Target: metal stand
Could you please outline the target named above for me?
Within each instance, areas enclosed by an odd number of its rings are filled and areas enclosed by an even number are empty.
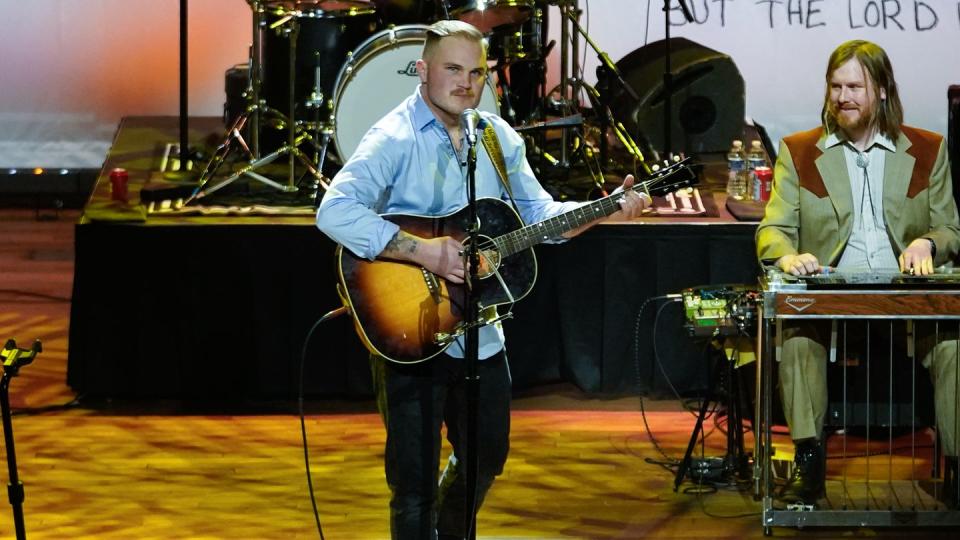
[[[578,19],[580,13],[577,0],[558,0],[557,5],[561,16],[560,27],[561,32],[560,73],[559,85],[560,93],[561,116],[568,116],[571,111],[571,107],[577,92],[568,93],[568,86],[572,89],[571,78],[568,72],[573,75],[572,79],[576,81],[579,70],[579,44],[578,33],[574,32],[571,37],[566,21]],[[568,154],[569,134],[567,130],[563,130],[561,137],[560,165],[567,168],[570,164]],[[570,48],[572,48],[572,64],[568,63]]]
[[[664,144],[663,155],[669,157],[672,151],[672,104],[671,100],[672,88],[672,73],[670,39],[670,0],[664,0],[664,8],[663,6],[665,26],[663,90],[664,90]],[[687,5],[685,0],[678,0],[679,5],[687,22],[694,23],[694,18]]]
[[[192,160],[191,156],[197,154],[189,148],[188,77],[188,0],[180,0],[179,13],[179,142],[177,146],[178,167],[173,170],[164,170],[163,175],[165,179],[176,182],[192,182],[196,177],[196,172],[190,166]]]
[[[639,101],[639,95],[623,77],[619,70],[606,52],[602,51],[599,47],[579,24],[576,17],[567,11],[566,15],[576,31],[583,36],[587,43],[597,54],[600,64],[597,69],[598,81],[599,88],[595,89],[584,83],[580,86],[586,89],[599,118],[601,131],[600,142],[600,158],[603,165],[607,165],[607,148],[606,133],[608,128],[613,130],[617,137],[634,159],[635,164],[634,169],[635,174],[640,172],[635,165],[639,164],[645,174],[649,175],[651,171],[645,162],[645,158],[635,142],[621,123],[615,120],[609,106],[610,86],[611,81],[616,80],[621,86],[635,101]]]
[[[293,183],[294,165],[290,166],[288,184],[282,184],[259,174],[256,170],[275,161],[284,154],[290,156],[291,160],[296,159],[306,168],[315,180],[314,185],[321,185],[325,190],[329,186],[320,171],[308,157],[299,149],[299,145],[305,142],[314,142],[310,135],[297,127],[294,140],[271,153],[256,159],[252,150],[246,143],[241,133],[247,121],[255,114],[248,111],[237,118],[227,131],[225,138],[217,148],[201,175],[199,185],[184,203],[185,205],[217,191],[231,184],[242,177],[246,176],[282,192],[295,192],[300,189]],[[234,147],[234,141],[243,150],[249,163],[220,182],[208,187],[207,185],[215,175]],[[286,119],[281,113],[267,107],[261,107],[260,111]]]
[[[469,146],[467,162],[468,171],[467,180],[469,215],[466,252],[469,267],[466,283],[466,299],[465,320],[468,324],[465,341],[465,351],[466,373],[465,382],[467,411],[466,478],[465,523],[466,539],[472,540],[476,539],[476,517],[478,496],[477,492],[479,463],[478,407],[479,385],[478,375],[479,335],[479,316],[478,297],[475,286],[479,284],[480,259],[479,250],[480,232],[477,211],[475,170],[477,161],[476,134],[465,137]]]
[[[299,126],[292,116],[295,109],[296,43],[299,31],[299,23],[294,15],[288,14],[270,26],[272,30],[288,23],[290,28],[286,30],[289,43],[289,56],[288,75],[289,81],[288,108],[291,118],[263,104],[260,98],[262,76],[260,31],[262,24],[263,8],[260,0],[249,0],[253,13],[254,27],[253,46],[251,54],[250,82],[248,88],[251,101],[245,113],[239,116],[233,125],[229,127],[224,138],[203,170],[197,187],[184,203],[186,205],[228,186],[243,177],[248,177],[276,190],[287,193],[297,192],[300,188],[295,181],[297,160],[305,167],[314,180],[310,187],[322,186],[325,190],[328,185],[318,167],[298,147],[307,141],[317,146],[313,137]],[[272,118],[287,129],[287,142],[278,149],[264,156],[260,156],[259,131],[266,117]],[[248,163],[228,177],[213,185],[209,185],[213,178],[232,150],[234,140],[244,152]],[[277,160],[282,156],[289,157],[287,182],[283,184],[270,179],[255,171]],[[247,145],[242,136],[241,132],[249,118],[251,125],[251,145]],[[330,137],[326,137],[318,155],[324,156]]]
[[[10,379],[18,375],[20,367],[31,363],[38,353],[42,352],[42,343],[37,339],[30,349],[19,349],[14,340],[9,339],[0,354],[3,359],[3,374],[0,380],[0,411],[2,418],[9,476],[8,491],[9,500],[12,507],[17,540],[24,540],[26,536],[23,511],[24,491],[22,482],[20,482],[18,474],[9,399],[9,389]]]
[[[714,362],[709,380],[710,388],[704,398],[700,408],[698,418],[690,438],[688,446],[677,471],[674,482],[674,491],[678,490],[685,477],[691,469],[692,457],[703,427],[703,422],[711,406],[723,403],[722,394],[726,393],[727,429],[727,444],[726,453],[717,465],[720,469],[719,478],[729,480],[749,480],[749,460],[745,452],[741,406],[741,396],[734,366],[734,359],[720,356]],[[717,385],[715,381],[719,375],[724,377],[726,385]],[[697,468],[703,477],[707,472],[705,463],[702,468]],[[720,391],[713,389],[720,386]]]

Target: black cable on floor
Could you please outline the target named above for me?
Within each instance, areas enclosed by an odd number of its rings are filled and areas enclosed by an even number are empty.
[[[304,372],[307,349],[313,334],[321,324],[340,315],[347,313],[347,307],[341,307],[327,313],[315,322],[308,332],[304,340],[301,352],[299,372],[298,409],[300,423],[306,478],[313,512],[318,533],[321,540],[325,539],[322,528],[315,496],[310,466],[308,440],[305,422],[304,403]]]

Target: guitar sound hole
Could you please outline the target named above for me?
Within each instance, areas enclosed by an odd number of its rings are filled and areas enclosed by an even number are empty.
[[[500,267],[500,254],[497,250],[485,250],[480,252],[481,264],[480,270],[477,275],[482,279],[484,279],[494,274],[494,271]]]

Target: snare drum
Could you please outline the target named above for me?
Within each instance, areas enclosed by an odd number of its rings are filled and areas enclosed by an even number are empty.
[[[529,18],[535,4],[534,0],[446,0],[447,9],[451,15],[476,27],[483,33],[488,33],[498,26],[518,24]]]
[[[407,25],[384,30],[370,37],[352,53],[337,77],[334,101],[334,141],[338,154],[345,162],[354,152],[365,133],[382,117],[410,96],[420,82],[414,65],[420,57],[426,39],[427,25]],[[492,82],[488,79],[477,108],[485,112],[498,113],[498,103]]]

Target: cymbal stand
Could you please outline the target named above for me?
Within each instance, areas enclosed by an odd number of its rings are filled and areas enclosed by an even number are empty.
[[[615,79],[634,100],[639,101],[639,96],[625,79],[608,54],[599,47],[582,27],[574,15],[568,11],[565,15],[575,30],[584,37],[587,43],[597,54],[600,64],[597,69],[598,81],[598,90],[582,82],[579,85],[586,90],[599,117],[601,133],[600,142],[600,162],[606,165],[608,151],[606,137],[607,130],[612,129],[614,133],[634,159],[634,174],[638,173],[637,163],[646,175],[651,173],[639,148],[622,124],[616,121],[609,106],[610,82]]]
[[[299,148],[302,143],[310,142],[316,146],[316,141],[299,127],[293,118],[295,107],[296,45],[300,25],[293,15],[287,15],[271,25],[269,29],[274,29],[289,22],[291,27],[287,32],[289,41],[289,57],[288,74],[289,84],[288,107],[290,118],[259,101],[254,101],[228,130],[225,137],[204,169],[197,187],[184,203],[186,205],[228,186],[242,177],[248,177],[279,191],[289,193],[299,191],[295,179],[295,167],[298,160],[325,190],[327,185],[320,171]],[[278,149],[264,156],[259,156],[243,139],[240,131],[249,117],[253,117],[263,126],[264,114],[275,117],[287,130],[287,143]],[[233,141],[237,141],[249,163],[215,185],[208,185],[230,153]],[[285,155],[289,157],[287,183],[283,185],[260,174],[255,171]],[[252,53],[254,66],[251,72],[251,88],[259,89],[261,82],[260,63],[257,59],[262,54],[258,46]],[[259,46],[259,31],[255,31],[255,40]],[[259,10],[259,2],[255,2],[255,8]]]
[[[248,0],[252,10],[252,45],[250,59],[250,66],[247,93],[251,101],[255,106],[250,112],[250,152],[254,159],[258,159],[260,155],[259,142],[259,134],[261,122],[259,106],[262,76],[262,62],[261,28],[263,24],[263,9],[261,0]]]
[[[568,95],[568,88],[571,84],[569,72],[576,78],[580,70],[579,63],[579,39],[577,33],[571,34],[567,24],[567,20],[574,21],[579,18],[580,12],[577,0],[559,0],[557,4],[561,16],[560,25],[561,34],[560,69],[560,77],[559,86],[561,94],[561,116],[568,116],[571,112],[571,106],[577,93],[573,92]],[[568,155],[569,132],[564,128],[561,137],[561,144],[560,165],[569,168],[570,162]],[[568,61],[570,52],[572,47],[572,62]]]

